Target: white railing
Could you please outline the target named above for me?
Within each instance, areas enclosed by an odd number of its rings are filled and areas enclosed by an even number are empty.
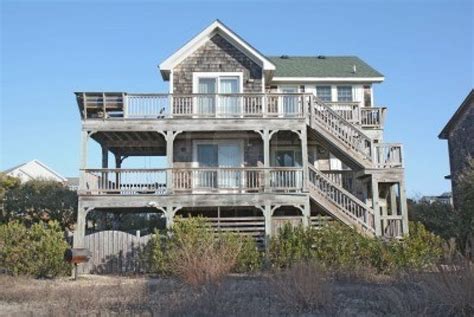
[[[385,217],[381,217],[382,227],[382,234],[384,237],[391,238],[400,238],[404,236],[403,221],[402,216],[387,216]]]
[[[375,232],[374,213],[372,209],[349,192],[340,186],[333,182],[322,173],[313,167],[309,166],[308,184],[311,192],[322,198],[326,199],[335,205],[343,213],[356,224],[362,226],[367,231],[373,233]]]
[[[275,190],[294,191],[302,189],[303,185],[303,173],[302,169],[298,168],[280,168],[276,169],[270,169],[270,187]]]
[[[404,164],[403,159],[403,154],[402,145],[394,143],[393,144],[389,143],[384,143],[380,144],[374,144],[374,161],[377,168],[402,168]]]
[[[317,98],[313,96],[313,105],[310,110],[311,112],[311,121],[322,127],[332,135],[344,143],[348,147],[360,154],[368,161],[372,161],[372,140],[362,132],[362,131],[346,120],[324,103]]]
[[[330,108],[347,121],[351,123],[359,123],[360,121],[359,110],[360,106],[360,102],[326,102],[324,103],[330,107]]]
[[[80,191],[81,191],[93,194],[120,194],[125,195],[148,194],[166,194],[166,169],[88,169],[84,171],[83,177],[84,179]]]
[[[78,95],[78,101],[83,111],[84,118],[98,118],[105,119],[109,118],[136,119],[156,119],[178,117],[204,118],[208,117],[227,118],[250,117],[274,117],[303,118],[311,97],[311,94],[293,93],[284,93],[261,94],[257,93],[219,94],[191,94],[187,95],[173,94],[154,94],[144,93],[140,94],[112,93],[83,93]]]
[[[278,167],[270,168],[245,167],[243,168],[182,168],[148,169],[86,169],[82,171],[80,192],[86,194],[118,194],[127,195],[148,194],[163,195],[183,191],[226,192],[230,191],[249,192],[263,192],[265,186],[264,175],[269,174],[269,191],[301,191],[303,186],[302,168],[282,168]],[[167,181],[168,174],[172,176],[172,182]]]
[[[382,108],[362,107],[364,108],[360,108],[360,125],[365,128],[383,128],[386,108]]]
[[[353,191],[354,183],[354,172],[349,170],[321,170],[321,171],[326,177],[339,186],[341,186],[345,189],[351,192]]]
[[[176,168],[172,170],[173,176],[173,189],[177,191],[200,190],[231,190],[254,191],[259,191],[263,189],[264,182],[263,181],[264,174],[263,169],[253,168]]]

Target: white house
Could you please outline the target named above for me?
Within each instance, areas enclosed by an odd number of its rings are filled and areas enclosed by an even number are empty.
[[[51,180],[63,183],[67,183],[67,179],[40,161],[35,159],[35,160],[18,165],[3,171],[6,175],[19,178],[22,183],[35,179],[40,179]]]

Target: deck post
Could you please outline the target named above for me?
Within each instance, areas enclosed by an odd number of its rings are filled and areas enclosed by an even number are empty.
[[[263,132],[262,136],[264,148],[264,169],[265,167],[264,174],[264,191],[266,192],[270,192],[270,169],[269,171],[270,165],[270,132],[268,129],[264,129]]]
[[[83,248],[84,246],[85,233],[86,225],[86,219],[87,215],[93,208],[84,207],[80,200],[78,206],[77,221],[74,230],[73,243],[73,247],[76,248]]]
[[[173,174],[172,170],[174,163],[173,150],[174,152],[174,140],[176,136],[177,135],[183,131],[177,131],[167,130],[165,135],[164,131],[163,134],[165,137],[166,142],[166,146],[167,166],[168,166],[167,173],[166,186],[167,184],[167,191],[168,193],[172,193],[173,189]]]
[[[308,154],[307,135],[307,131],[305,126],[301,131],[299,136],[300,136],[302,151],[302,168],[303,166],[302,181],[303,181],[302,186],[303,191],[306,192],[308,191],[307,183],[308,177]]]
[[[102,145],[101,147],[102,151],[102,168],[106,169],[107,167],[108,169],[108,148],[106,146]]]
[[[402,223],[402,230],[403,230],[402,234],[405,236],[409,234],[408,210],[406,196],[406,191],[404,179],[399,182],[399,196],[401,204],[400,205],[401,209]]]
[[[89,132],[87,131],[82,131],[81,134],[81,149],[80,153],[81,157],[80,162],[80,179],[79,190],[81,191],[85,190],[86,176],[85,171],[83,171],[87,168],[88,154],[88,144]]]
[[[374,216],[375,234],[379,238],[382,234],[380,216],[379,196],[378,179],[376,179],[375,175],[372,174],[371,178],[372,196],[372,205],[374,213]]]
[[[266,203],[261,209],[262,209],[264,217],[265,227],[265,249],[268,251],[269,246],[272,233],[272,207],[270,204]]]

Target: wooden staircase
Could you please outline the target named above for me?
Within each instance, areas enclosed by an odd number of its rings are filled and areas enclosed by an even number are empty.
[[[368,206],[363,202],[339,185],[327,178],[324,174],[313,167],[308,166],[308,185],[309,195],[316,203],[330,214],[347,225],[353,227],[360,232],[372,237],[375,236],[375,230],[374,213],[373,209]]]
[[[307,123],[310,128],[310,133],[313,133],[317,139],[327,146],[333,153],[338,154],[345,163],[351,167],[366,168],[371,168],[374,166],[373,157],[373,142],[371,138],[366,135],[356,126],[346,120],[315,96],[311,96],[309,111],[309,115],[307,119]]]

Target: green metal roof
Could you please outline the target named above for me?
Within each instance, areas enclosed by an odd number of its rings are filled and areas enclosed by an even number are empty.
[[[364,78],[384,77],[384,76],[359,58],[355,56],[270,56],[266,56],[276,67],[274,75],[276,77],[331,77]],[[354,64],[356,67],[356,72],[353,72]]]

